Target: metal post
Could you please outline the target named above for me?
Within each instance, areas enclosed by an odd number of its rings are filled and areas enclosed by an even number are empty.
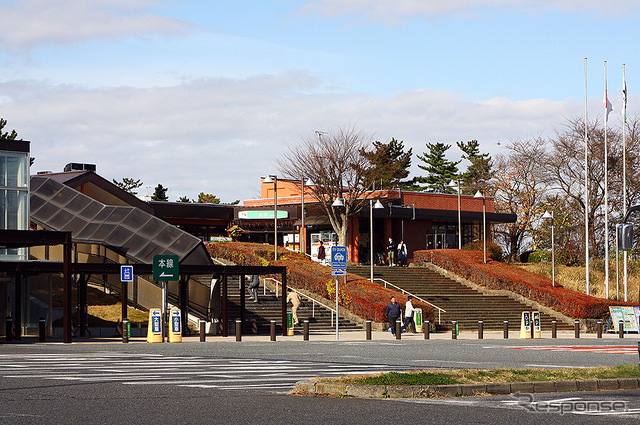
[[[508,320],[504,320],[503,323],[503,337],[504,339],[508,339],[509,337],[509,331]]]
[[[480,320],[478,322],[478,339],[483,339],[483,322],[484,321]]]
[[[603,330],[602,322],[600,321],[598,321],[597,324],[597,338],[602,338],[602,334]]]
[[[123,343],[128,343],[129,341],[129,335],[128,331],[129,327],[128,328],[129,322],[128,318],[125,317],[122,322],[122,337]]]
[[[305,341],[309,341],[309,320],[304,320],[303,323],[303,340]]]
[[[456,325],[457,323],[456,321],[452,321],[452,339],[457,339]]]
[[[240,319],[236,319],[235,323],[236,327],[235,331],[236,337],[236,342],[241,342],[242,340],[242,322]]]
[[[552,323],[552,335],[551,337],[555,339],[556,337],[557,339],[557,321],[553,320]]]
[[[204,320],[200,320],[199,325],[200,323],[200,342],[206,342],[206,323]]]
[[[574,324],[574,328],[575,338],[580,338],[580,324],[578,320],[575,320]]]
[[[367,319],[366,322],[366,340],[371,340],[372,338],[372,321],[369,319]]]
[[[621,319],[618,324],[618,330],[619,338],[624,338],[624,323]]]
[[[424,321],[423,320],[423,325],[424,339],[430,339],[430,321],[428,320]]]
[[[400,340],[401,338],[402,323],[400,319],[396,320],[395,328],[396,332],[396,340]]]
[[[39,342],[45,342],[46,336],[46,321],[44,318],[40,318],[39,321]]]
[[[270,323],[270,340],[272,341],[276,341],[276,320],[271,320]]]
[[[6,341],[10,341],[12,340],[13,326],[13,321],[11,317],[9,315],[6,319],[6,335],[5,339]]]

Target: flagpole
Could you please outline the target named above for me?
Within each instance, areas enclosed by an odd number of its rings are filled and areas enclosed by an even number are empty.
[[[587,87],[587,58],[584,58],[585,93],[585,132],[584,136],[585,148],[585,165],[584,169],[585,175],[585,260],[586,294],[590,295],[589,262],[589,195],[588,172],[588,132]]]
[[[607,93],[607,82],[606,61],[604,61],[604,94],[605,92],[604,101],[605,116],[604,137],[604,189],[605,221],[605,241],[604,239],[605,247],[605,298],[609,299],[609,240],[608,207],[608,154],[607,131],[608,117],[609,109],[608,107],[609,103]]]
[[[625,64],[622,65],[623,77],[623,105],[622,109],[623,123],[623,217],[626,217],[627,206],[626,173],[626,118],[627,96],[628,96],[626,83],[625,70]],[[623,264],[624,262],[623,274],[624,301],[627,302],[628,276],[628,268],[627,270],[628,262],[627,252],[626,249],[623,253]]]

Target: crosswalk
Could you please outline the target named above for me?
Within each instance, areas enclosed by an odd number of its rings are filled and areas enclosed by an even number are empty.
[[[297,381],[317,377],[327,377],[357,374],[365,374],[402,369],[395,366],[280,360],[220,358],[116,353],[51,354],[37,353],[20,355],[8,354],[0,355],[0,377],[22,379],[37,378],[51,380],[93,383],[102,382],[116,382],[126,385],[168,385],[197,388],[209,388],[229,390],[253,390],[286,392],[292,389]]]
[[[502,348],[524,350],[556,351],[585,352],[591,353],[612,354],[634,355],[638,355],[639,351],[638,346],[528,346],[522,347],[500,347]]]

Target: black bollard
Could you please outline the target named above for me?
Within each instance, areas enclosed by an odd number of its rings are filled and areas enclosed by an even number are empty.
[[[303,340],[305,341],[309,341],[309,320],[304,320],[303,323]]]
[[[396,340],[400,340],[401,339],[402,327],[402,323],[400,319],[396,320]]]
[[[424,339],[430,339],[430,321],[428,320],[424,321],[423,320],[423,325]]]
[[[575,337],[576,339],[580,338],[580,324],[578,320],[575,320],[574,325],[574,329]]]
[[[553,320],[552,323],[552,338],[557,338],[557,321]]]
[[[39,321],[39,342],[45,342],[46,336],[46,321],[44,318],[40,318]]]
[[[206,342],[206,323],[204,320],[200,320],[200,342]]]
[[[6,335],[5,339],[6,341],[10,341],[12,340],[13,326],[13,321],[11,317],[9,315],[6,319]]]
[[[236,319],[235,323],[236,327],[235,332],[236,338],[236,342],[241,342],[242,340],[242,322],[240,319]]]
[[[603,330],[602,322],[601,321],[597,321],[597,338],[602,338],[602,334]]]
[[[452,321],[452,339],[457,339],[457,335],[456,328],[457,323],[456,321]]]
[[[618,324],[618,330],[619,338],[624,338],[624,323],[621,319]]]
[[[483,339],[483,322],[484,321],[480,320],[478,322],[478,339]]]
[[[270,323],[270,340],[272,341],[276,341],[276,320],[271,320]]]
[[[122,322],[122,342],[124,343],[128,343],[129,341],[129,322],[128,318],[124,318]]]
[[[503,337],[504,339],[508,339],[509,337],[509,328],[508,324],[509,324],[508,320],[504,320],[503,323]]]
[[[366,322],[366,340],[371,340],[372,338],[372,321],[369,319],[367,319]]]

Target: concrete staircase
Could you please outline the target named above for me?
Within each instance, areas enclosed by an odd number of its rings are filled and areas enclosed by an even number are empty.
[[[441,329],[451,329],[451,321],[458,321],[460,330],[477,330],[479,320],[483,321],[484,330],[503,330],[503,320],[509,320],[509,328],[511,332],[520,331],[521,311],[532,311],[532,307],[506,296],[497,296],[484,294],[428,269],[418,268],[375,266],[374,271],[374,279],[380,278],[401,288],[445,310],[441,317]],[[558,330],[571,330],[574,326],[554,318],[550,315],[541,313],[541,324],[543,332],[550,330],[552,320],[556,320]],[[349,265],[348,271],[366,278],[370,278],[370,268],[366,266],[355,266]],[[436,309],[434,321],[438,322],[438,313]]]

